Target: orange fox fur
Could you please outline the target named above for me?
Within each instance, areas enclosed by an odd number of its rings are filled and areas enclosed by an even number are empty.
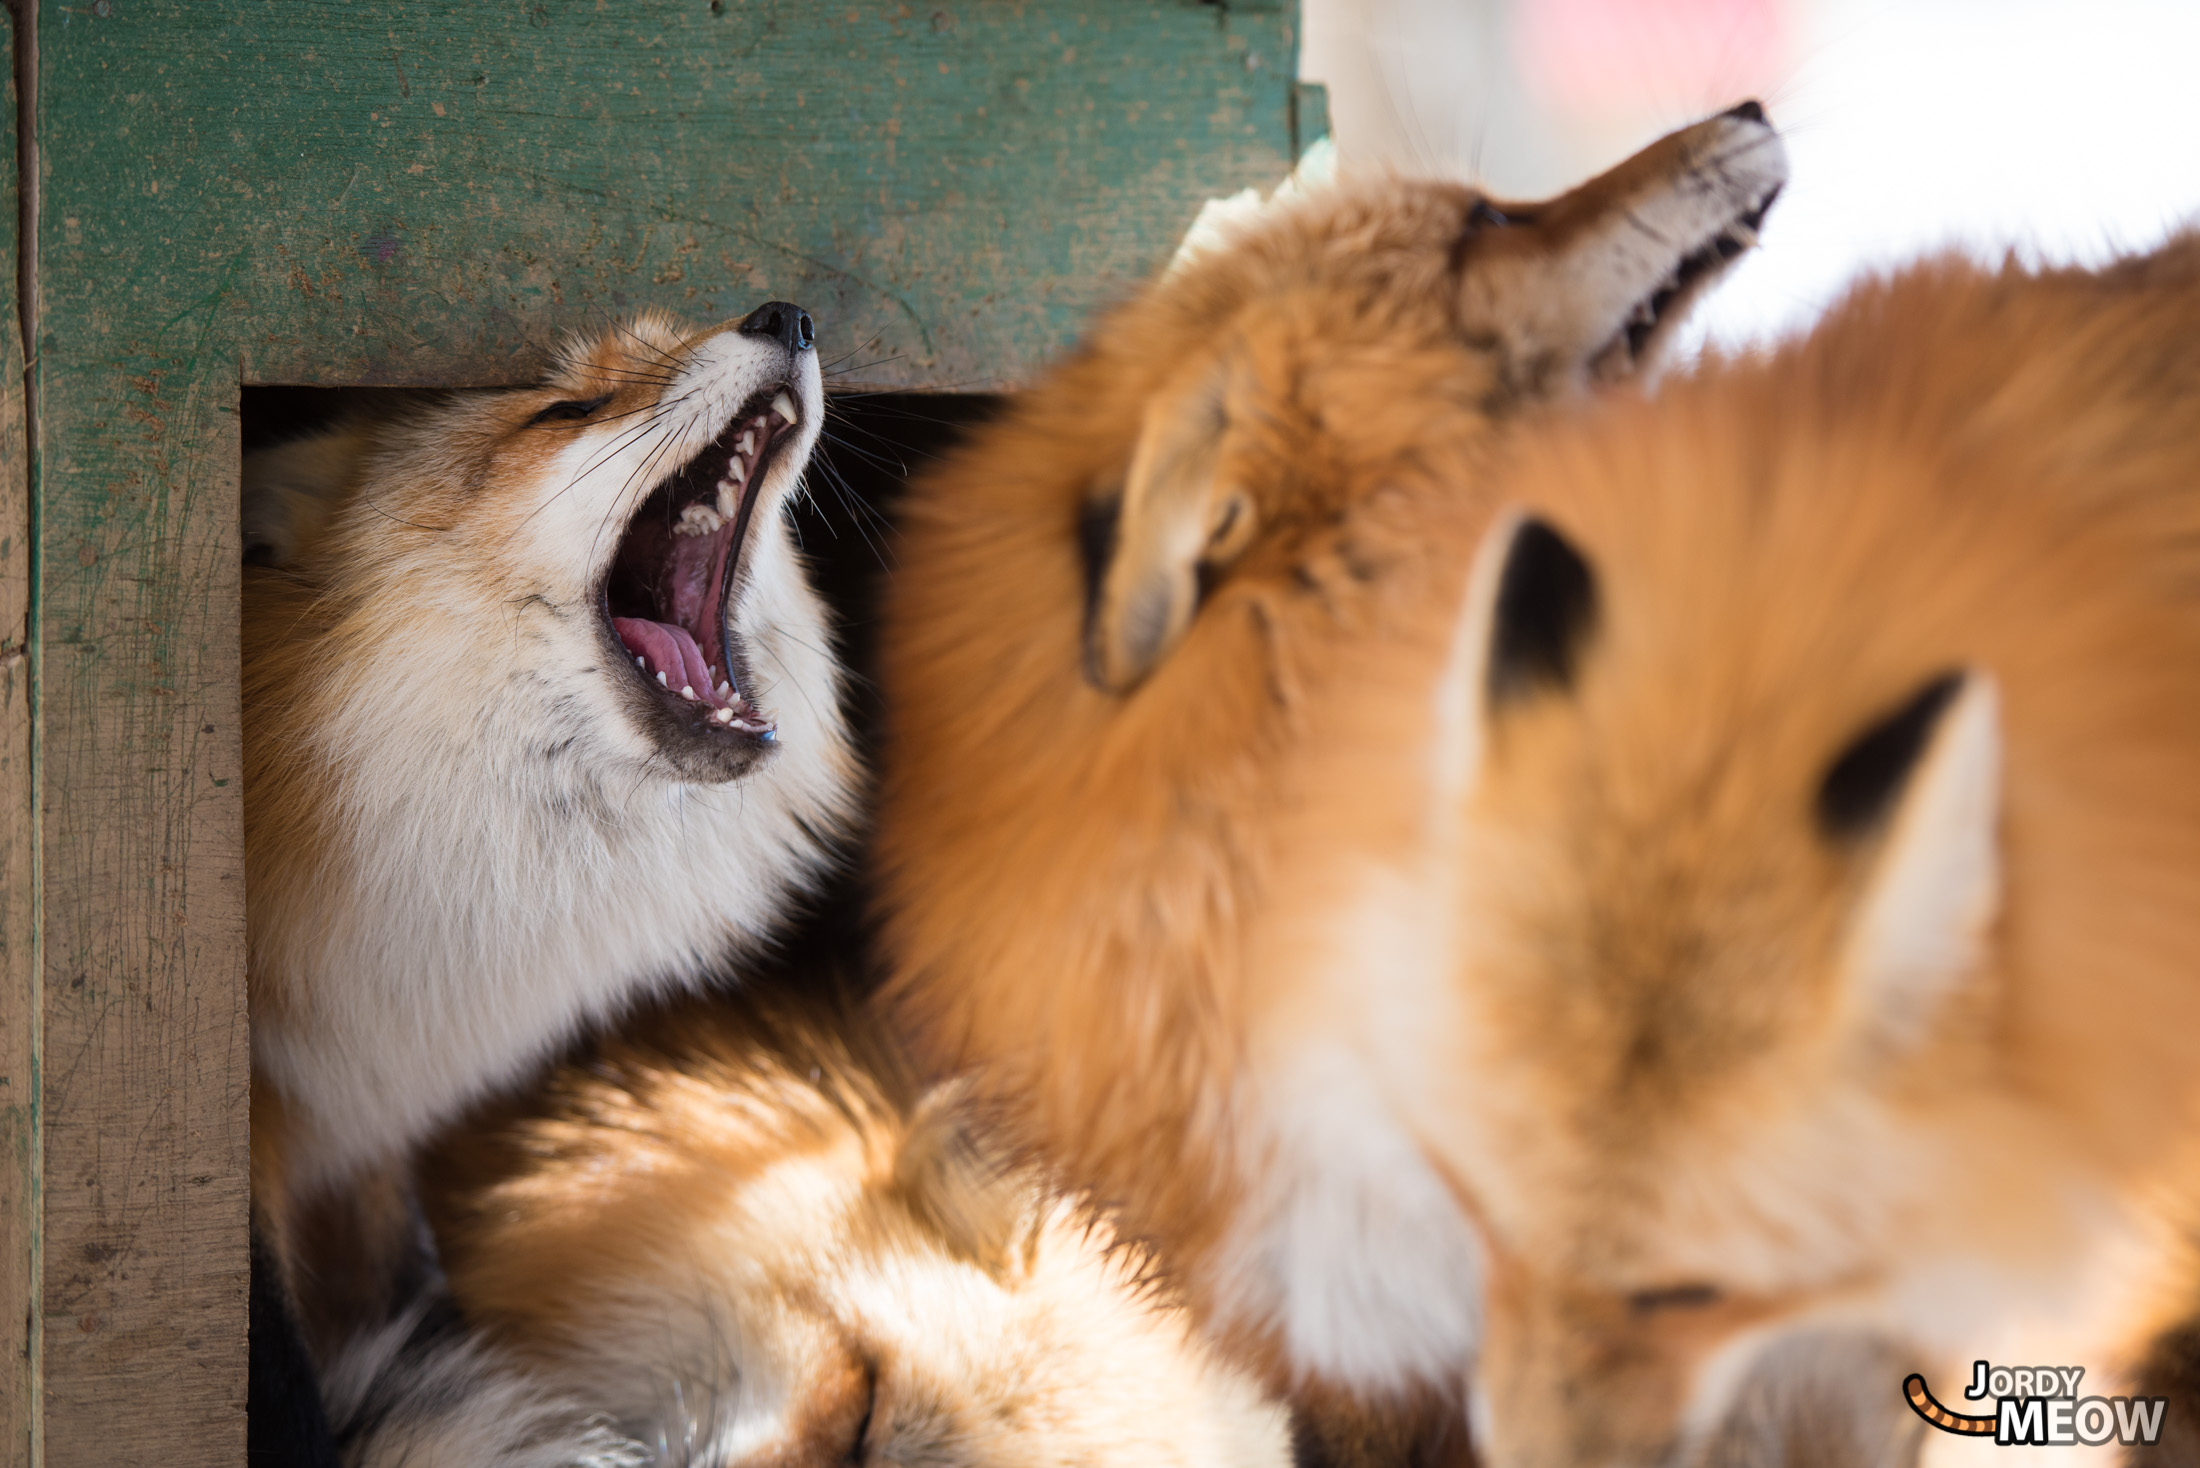
[[[1276,900],[1306,920],[1260,950],[1307,1026],[1357,1029],[1361,1011],[1387,1009],[1388,1098],[1481,1225],[1491,1262],[1487,1331],[1476,1388],[1482,1448],[1493,1466],[1690,1462],[1774,1350],[1861,1340],[1889,1413],[1912,1365],[1951,1403],[1976,1361],[2087,1367],[2086,1395],[2133,1391],[2152,1338],[2200,1303],[2191,1266],[2200,1136],[2200,238],[2094,273],[1930,263],[1858,289],[1808,338],[1766,359],[1734,360],[1526,443],[1501,489],[1535,519],[1507,518],[1483,550],[1465,612],[1428,610],[1458,628],[1448,673],[1377,657],[1309,731],[1331,758],[1303,775],[1295,830],[1328,838],[1330,865],[1298,867]],[[1588,574],[1544,678],[1506,686],[1490,660],[1542,615],[1505,600],[1530,523],[1551,527]],[[1350,953],[1396,960],[1349,973]]]
[[[1050,1464],[1281,1468],[1289,1461],[1284,1416],[1245,1376],[1215,1365],[1150,1279],[1138,1250],[1114,1243],[1028,1172],[1006,1165],[972,1127],[953,1086],[920,1087],[873,1018],[853,1005],[767,993],[662,1009],[553,1073],[542,1087],[480,1115],[428,1153],[421,1182],[465,1332],[423,1332],[412,1319],[345,1354],[332,1373],[336,1408],[359,1464],[590,1465],[685,1463],[787,1468],[873,1462],[1011,1468]]]
[[[1274,993],[1242,953],[1247,933],[1269,914],[1276,871],[1302,856],[1275,838],[1290,767],[1341,681],[1386,638],[1419,639],[1411,610],[1455,597],[1463,566],[1430,550],[1468,544],[1488,516],[1487,482],[1503,425],[1523,413],[1632,371],[1752,230],[1785,174],[1779,141],[1752,106],[1679,133],[1562,199],[1501,207],[1459,184],[1384,181],[1301,204],[1171,275],[1102,325],[1077,356],[913,489],[883,646],[889,737],[878,831],[893,981],[934,1062],[966,1068],[1002,1120],[1161,1250],[1208,1329],[1279,1382],[1314,1375],[1351,1389],[1454,1388],[1477,1331],[1476,1245],[1458,1208],[1355,1068],[1323,1075],[1257,1049]]]

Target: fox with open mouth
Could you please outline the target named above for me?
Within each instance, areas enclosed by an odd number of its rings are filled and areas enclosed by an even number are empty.
[[[453,396],[379,422],[357,421],[253,457],[246,467],[244,644],[249,972],[253,1025],[255,1200],[279,1260],[298,1208],[392,1164],[471,1103],[543,1061],[587,1022],[714,970],[762,937],[824,866],[851,813],[855,774],[828,623],[782,515],[819,434],[824,400],[809,315],[771,302],[736,324],[697,332],[649,315],[571,345],[538,387]]]

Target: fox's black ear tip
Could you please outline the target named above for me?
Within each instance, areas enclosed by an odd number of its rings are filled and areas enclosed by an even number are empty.
[[[1818,827],[1831,840],[1851,840],[1871,832],[1886,821],[1930,743],[1939,721],[1965,687],[1969,676],[1959,668],[1933,674],[1900,705],[1884,712],[1856,735],[1831,763],[1821,780],[1813,803]]]
[[[1560,531],[1539,516],[1523,516],[1513,529],[1500,577],[1493,612],[1486,692],[1494,706],[1542,691],[1565,691],[1573,686],[1581,654],[1595,628],[1598,612],[1596,575],[1585,557]]]

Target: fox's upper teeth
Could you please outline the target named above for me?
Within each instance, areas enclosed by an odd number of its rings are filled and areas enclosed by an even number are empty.
[[[770,406],[772,411],[791,424],[797,421],[798,413],[794,402],[786,392],[781,391],[774,398]]]
[[[1725,233],[1746,249],[1755,247],[1759,242],[1757,231],[1744,221],[1736,220],[1727,227]]]
[[[754,449],[754,436],[752,432],[744,432],[738,444],[738,451],[744,455],[752,453]]]
[[[735,485],[746,484],[747,470],[741,461],[737,459],[729,463],[728,476]]]

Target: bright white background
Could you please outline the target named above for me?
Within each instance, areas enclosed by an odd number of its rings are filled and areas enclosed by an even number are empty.
[[[1756,94],[1790,145],[1792,181],[1764,231],[1764,246],[1705,304],[1695,335],[1734,346],[1807,324],[1854,274],[1952,245],[1992,259],[2012,247],[2031,260],[2090,261],[2150,245],[2181,223],[2200,222],[2200,0],[1306,0],[1303,76],[1328,83],[1342,165],[1462,173],[1500,194],[1540,197],[1601,169],[1662,131]]]

